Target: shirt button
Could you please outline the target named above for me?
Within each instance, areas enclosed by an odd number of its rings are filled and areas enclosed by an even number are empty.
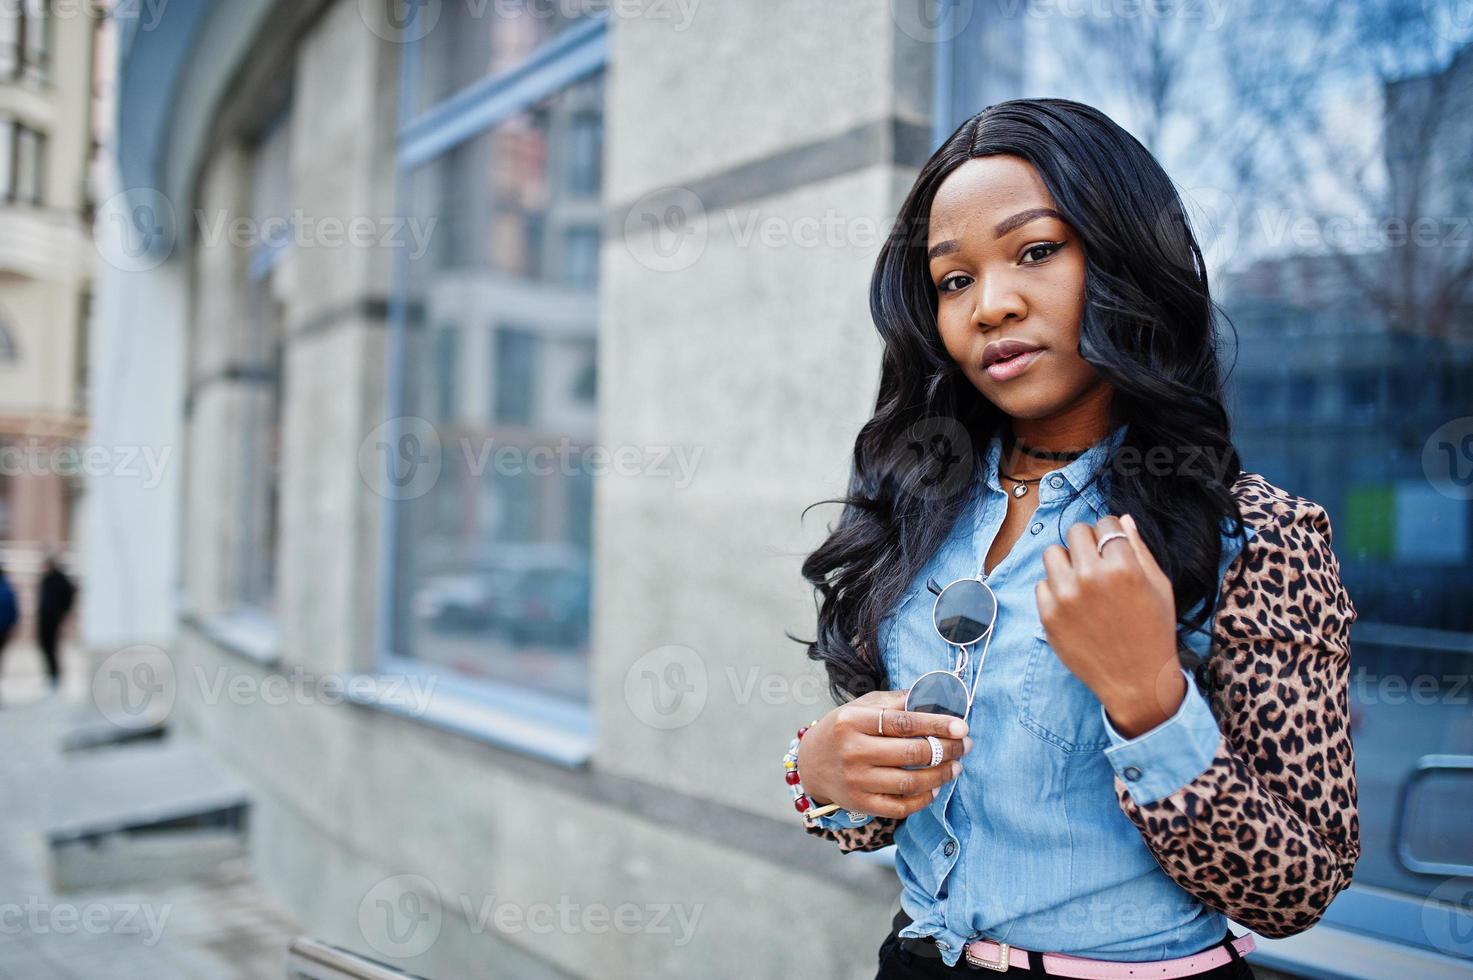
[[[1035,522],[1030,528],[1030,533],[1036,534],[1040,532],[1044,526],[1042,522]]]
[[[943,850],[945,855],[948,857],[954,855],[957,849],[957,843],[953,840],[948,840],[944,846]]]
[[[1049,479],[1050,486],[1057,489],[1061,487],[1063,483],[1063,478],[1058,475],[1054,475]]]
[[[945,941],[937,940],[935,944],[939,949],[944,950],[949,950],[950,946]]]
[[[1135,781],[1141,778],[1141,771],[1138,767],[1132,766],[1128,766],[1123,770],[1122,775],[1126,781]]]

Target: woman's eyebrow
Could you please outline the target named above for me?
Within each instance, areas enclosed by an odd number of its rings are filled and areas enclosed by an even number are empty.
[[[1047,207],[1040,207],[1019,212],[1000,222],[995,229],[995,236],[1000,237],[1028,222],[1041,217],[1051,217],[1062,221],[1064,217],[1055,210]]]
[[[997,224],[994,230],[995,237],[1001,237],[1024,224],[1042,217],[1049,217],[1064,221],[1063,215],[1051,208],[1041,207],[1022,211],[1007,218]],[[929,249],[927,255],[928,262],[958,250],[959,246],[956,240],[949,239],[938,243]]]
[[[958,250],[958,243],[953,239],[949,239],[938,243],[929,249],[927,255],[928,262],[942,256],[947,255]]]

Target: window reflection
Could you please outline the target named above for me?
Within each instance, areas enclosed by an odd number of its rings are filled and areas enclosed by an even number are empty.
[[[527,0],[444,0],[433,27],[420,42],[419,75],[420,110],[427,109],[474,83],[515,67],[541,46],[585,18],[569,15],[568,5]]]
[[[602,225],[597,142],[589,143],[602,107],[601,73],[555,94],[411,174],[412,211],[436,223],[427,252],[409,267],[407,412],[433,421],[441,438],[445,468],[431,492],[401,504],[395,652],[449,667],[460,674],[523,685],[578,701],[586,700],[591,589],[591,478],[580,469],[581,451],[596,439],[595,391],[597,254]]]

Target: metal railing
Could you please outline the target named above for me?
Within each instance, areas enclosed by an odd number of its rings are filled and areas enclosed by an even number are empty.
[[[417,975],[405,973],[389,965],[308,937],[299,937],[292,942],[288,950],[287,973],[288,980],[428,980]]]

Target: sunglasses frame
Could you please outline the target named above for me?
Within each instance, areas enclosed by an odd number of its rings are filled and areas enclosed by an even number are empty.
[[[996,595],[981,575],[956,579],[943,588],[938,586],[933,577],[927,579],[927,588],[936,594],[932,612],[933,629],[942,640],[959,651],[959,661],[955,667],[949,670],[933,670],[921,675],[909,688],[913,692],[922,680],[934,674],[943,674],[954,678],[966,695],[966,705],[963,720],[969,715],[975,694],[975,690],[991,637],[995,630],[997,612],[1000,608]],[[993,620],[978,639],[967,643],[957,643],[944,635],[937,619],[939,604],[946,591],[963,582],[978,582],[985,588],[992,601],[994,612]],[[970,690],[961,676],[971,661],[968,648],[979,643],[983,644],[980,660]],[[908,695],[905,710],[913,710]]]

